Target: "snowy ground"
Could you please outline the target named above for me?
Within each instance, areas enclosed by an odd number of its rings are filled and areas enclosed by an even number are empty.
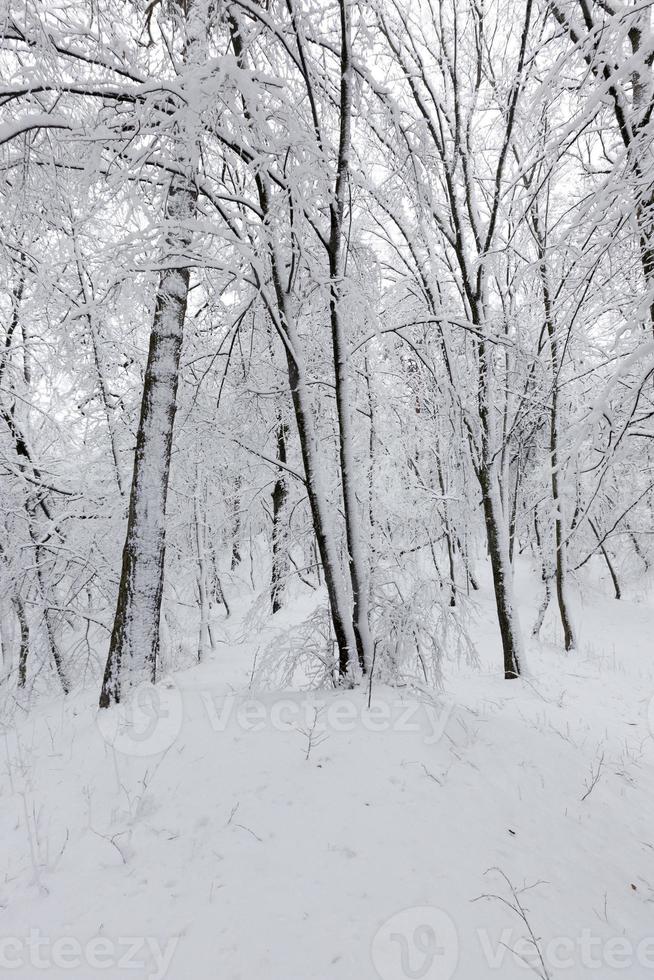
[[[369,712],[366,692],[251,694],[247,689],[255,643],[237,644],[238,627],[215,661],[176,675],[173,683],[159,685],[159,711],[150,718],[150,701],[135,710],[133,731],[97,728],[92,691],[38,707],[4,735],[0,808],[0,971],[14,977],[139,977],[204,980],[480,980],[486,978],[654,977],[654,783],[652,601],[645,592],[617,603],[603,586],[587,586],[577,604],[581,637],[580,652],[566,659],[546,622],[543,644],[530,645],[530,679],[506,684],[498,675],[499,645],[488,593],[481,598],[474,630],[481,658],[480,667],[448,665],[444,691],[433,698],[375,687]],[[525,633],[529,633],[537,598],[536,582],[523,575],[518,593]]]

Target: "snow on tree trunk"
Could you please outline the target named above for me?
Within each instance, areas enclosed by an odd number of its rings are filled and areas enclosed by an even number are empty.
[[[503,650],[505,679],[514,679],[521,674],[523,665],[522,642],[517,613],[513,598],[513,576],[509,558],[508,533],[505,516],[502,511],[500,496],[496,476],[491,469],[483,468],[479,474],[489,554],[492,572],[496,605]]]
[[[338,673],[342,681],[352,676],[353,657],[357,649],[351,609],[340,563],[335,523],[331,515],[326,491],[322,479],[318,440],[315,432],[310,398],[306,384],[304,368],[299,353],[301,346],[288,311],[286,296],[281,287],[281,280],[276,272],[277,264],[273,257],[273,274],[278,304],[284,327],[292,349],[285,346],[289,383],[298,433],[313,526],[325,578],[333,627],[338,650]]]
[[[20,641],[18,659],[18,688],[25,688],[27,680],[27,668],[29,653],[29,647],[30,637],[27,616],[22,598],[17,594],[11,599],[19,625],[20,633]]]
[[[313,527],[324,572],[330,611],[338,652],[338,673],[341,681],[354,682],[353,658],[357,651],[357,641],[353,622],[352,607],[340,561],[336,524],[322,478],[323,467],[310,394],[307,385],[307,374],[302,353],[303,347],[292,313],[289,293],[283,283],[282,270],[285,266],[278,253],[277,242],[270,226],[265,238],[277,311],[276,327],[284,346],[289,385],[297,428]],[[265,173],[256,173],[255,179],[260,207],[265,222],[271,214],[271,192]],[[232,12],[229,19],[231,37],[235,53],[241,67],[246,69],[245,48],[240,25]],[[245,118],[252,123],[252,113],[245,98],[243,103]]]
[[[272,493],[273,520],[272,533],[272,559],[271,592],[272,612],[276,613],[282,608],[285,580],[287,573],[287,558],[282,529],[282,522],[288,491],[284,471],[280,468],[276,478]],[[281,464],[286,464],[286,443],[288,436],[288,427],[279,417],[277,428],[277,457]]]
[[[549,341],[552,381],[552,392],[550,410],[550,456],[552,500],[554,509],[556,590],[559,611],[564,634],[564,644],[567,652],[575,648],[576,642],[567,596],[567,543],[564,536],[562,505],[560,486],[558,438],[559,424],[559,415],[560,361],[557,332],[552,304],[545,254],[545,243],[541,236],[538,214],[534,205],[532,211],[535,232],[537,236],[540,264],[540,270],[546,326]]]
[[[194,500],[194,517],[195,541],[197,552],[197,582],[200,620],[198,650],[198,661],[203,661],[206,657],[210,647],[213,648],[211,633],[211,607],[209,581],[209,571],[207,559],[205,513],[206,515],[206,491],[203,495],[204,507],[201,511],[199,498],[202,491],[201,482],[198,473],[200,467],[196,466],[196,482]]]
[[[353,623],[359,667],[364,673],[371,668],[373,649],[369,618],[369,595],[361,509],[357,500],[354,449],[354,434],[352,417],[353,399],[347,343],[340,308],[340,285],[344,274],[342,248],[345,191],[347,185],[349,164],[351,116],[351,81],[352,69],[349,18],[345,0],[341,0],[341,81],[339,150],[334,200],[331,207],[331,220],[329,246],[330,284],[330,317],[335,378],[335,388],[338,424],[340,464],[348,559],[353,605]]]
[[[182,259],[190,244],[189,222],[196,210],[197,188],[192,179],[174,175],[169,186],[166,208],[166,220],[170,227],[167,241],[171,254],[178,257],[176,264],[161,272],[150,341],[138,429],[126,535],[116,611],[100,699],[100,708],[119,702],[127,689],[145,680],[155,680],[157,665],[165,549],[165,516],[182,341],[188,294],[190,271]]]

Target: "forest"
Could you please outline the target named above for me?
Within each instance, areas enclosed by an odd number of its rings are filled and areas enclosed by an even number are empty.
[[[0,632],[0,965],[17,976],[197,978],[268,980],[460,980],[653,975],[654,691],[654,24],[648,0],[0,0]]]

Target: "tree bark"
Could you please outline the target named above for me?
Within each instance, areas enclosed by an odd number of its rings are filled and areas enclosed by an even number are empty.
[[[495,485],[493,473],[484,468],[479,474],[489,553],[493,578],[495,598],[503,651],[504,673],[506,679],[515,679],[521,674],[522,658],[521,640],[513,598],[512,575],[508,552],[508,543],[504,517],[502,513],[499,492]]]
[[[29,628],[24,603],[18,594],[11,599],[19,625],[20,633],[20,642],[18,658],[18,687],[22,689],[25,688],[27,680],[27,668],[29,653]]]
[[[539,526],[537,510],[534,513],[534,525],[535,537],[541,564],[541,578],[544,589],[544,594],[532,631],[532,636],[538,639],[545,615],[551,599],[551,577],[544,551]]]
[[[616,571],[600,534],[595,523],[589,519],[589,524],[598,542],[598,545],[606,563],[614,588],[614,592],[616,600],[621,600],[621,590]]]
[[[354,442],[351,383],[347,343],[340,310],[341,287],[343,276],[343,226],[345,195],[349,171],[352,66],[349,16],[346,0],[340,0],[341,28],[341,61],[340,132],[336,182],[331,211],[329,246],[330,294],[330,316],[339,438],[339,450],[346,537],[353,606],[353,623],[358,661],[361,670],[365,674],[370,666],[373,650],[369,616],[369,598],[365,557],[363,551],[363,529],[359,504],[356,497],[356,475],[354,471]]]
[[[191,241],[189,222],[195,216],[198,192],[194,179],[174,175],[169,186],[165,216],[171,227],[167,240],[170,251],[177,261],[161,273],[147,359],[130,497],[127,529],[115,618],[99,703],[101,708],[120,701],[126,689],[144,680],[155,681],[160,639],[159,634],[165,551],[165,517],[181,350],[188,295],[190,272],[184,258]]]
[[[554,508],[556,588],[558,606],[563,629],[565,650],[569,651],[575,648],[576,640],[567,600],[567,547],[563,526],[562,503],[559,486],[558,417],[559,383],[559,363],[558,340],[554,321],[546,269],[544,248],[539,239],[539,247],[541,262],[541,275],[545,313],[545,319],[550,348],[552,379],[552,394],[550,412],[550,458],[552,499]]]
[[[273,520],[272,535],[272,557],[271,594],[272,610],[273,614],[279,611],[283,606],[284,584],[288,569],[285,558],[286,552],[283,539],[282,522],[288,491],[283,469],[279,469],[272,493]],[[286,443],[288,436],[288,426],[279,419],[277,429],[277,458],[282,463],[286,463]]]
[[[194,500],[194,512],[195,540],[198,565],[197,580],[200,620],[198,650],[198,661],[201,662],[206,659],[209,648],[214,649],[211,627],[211,606],[210,573],[207,559],[205,518],[206,512],[206,492],[204,495],[204,508],[200,508],[200,497],[202,490],[198,467],[196,467],[196,480]]]
[[[234,493],[232,503],[232,537],[231,560],[231,570],[235,571],[238,566],[241,562],[240,537],[241,531],[241,516],[240,512],[241,502],[240,492],[241,486],[241,480],[240,476],[235,479]]]
[[[269,310],[283,344],[290,392],[297,428],[307,492],[317,546],[324,573],[330,612],[338,654],[338,673],[340,681],[353,683],[353,659],[357,651],[351,608],[339,557],[339,548],[332,511],[322,479],[322,466],[302,352],[302,343],[296,329],[290,302],[290,295],[283,282],[282,276],[283,262],[279,259],[273,229],[268,227],[267,246],[276,310],[270,305]],[[264,223],[268,220],[271,210],[270,189],[264,172],[257,172],[254,177]],[[229,17],[230,30],[235,55],[241,66],[246,67],[245,48],[240,26],[233,12]],[[244,112],[247,119],[252,122],[252,115],[244,99]],[[263,284],[254,270],[259,287],[263,290]]]

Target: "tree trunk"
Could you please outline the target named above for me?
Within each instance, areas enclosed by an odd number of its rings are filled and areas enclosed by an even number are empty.
[[[550,413],[550,456],[552,501],[554,510],[555,542],[555,574],[557,601],[564,634],[565,651],[569,651],[575,648],[576,640],[567,600],[567,544],[565,539],[563,525],[562,503],[559,487],[558,419],[559,375],[560,370],[558,344],[545,261],[545,243],[541,238],[537,214],[534,209],[534,223],[538,241],[545,320],[550,349],[552,380],[552,395]]]
[[[100,699],[100,708],[121,701],[125,688],[134,686],[144,679],[155,680],[159,646],[160,617],[165,553],[165,515],[179,372],[179,365],[187,303],[190,273],[184,258],[191,241],[188,223],[195,215],[198,191],[193,179],[175,175],[170,183],[166,205],[166,220],[172,225],[166,242],[177,262],[161,272],[147,360],[137,438],[126,534],[116,612]]]
[[[194,500],[195,543],[196,543],[198,565],[197,580],[200,620],[198,650],[198,662],[205,660],[209,649],[214,647],[211,632],[211,608],[209,578],[209,570],[206,552],[206,532],[204,519],[206,512],[206,495],[205,499],[205,508],[201,512],[199,500],[201,489],[200,480],[197,466],[196,469],[196,482]]]
[[[322,466],[302,352],[302,344],[296,330],[290,303],[290,295],[283,282],[282,273],[284,266],[278,255],[273,230],[271,226],[267,230],[267,244],[277,315],[269,308],[284,347],[289,385],[301,452],[307,492],[315,536],[325,579],[332,623],[338,651],[338,674],[341,682],[348,680],[353,683],[353,657],[357,651],[351,606],[340,562],[338,541],[333,514],[322,479]],[[230,31],[235,55],[241,67],[246,68],[244,41],[238,21],[232,12],[229,16]],[[270,192],[265,173],[257,172],[255,178],[261,211],[265,223],[270,213]],[[253,116],[244,98],[244,114],[250,122]],[[264,287],[254,268],[254,274],[260,287]]]
[[[359,667],[364,673],[369,669],[373,651],[369,615],[369,598],[363,540],[363,529],[359,503],[356,497],[356,475],[354,471],[354,436],[352,414],[352,399],[348,349],[340,308],[341,282],[344,274],[342,248],[345,191],[348,181],[351,117],[351,85],[352,67],[349,17],[346,0],[340,0],[341,24],[341,61],[340,134],[336,182],[332,206],[329,245],[330,293],[330,316],[339,438],[339,451],[347,548],[353,605],[353,623]]]
[[[327,589],[331,616],[338,653],[338,673],[342,682],[351,676],[352,658],[357,649],[351,614],[339,560],[338,549],[333,523],[330,519],[328,502],[321,476],[321,466],[317,450],[317,440],[314,433],[307,389],[304,379],[304,372],[293,354],[286,348],[288,374],[301,451],[313,526]],[[291,321],[285,320],[288,332]],[[299,346],[294,344],[293,349],[299,351]],[[293,330],[290,335],[292,340],[294,336]]]
[[[548,568],[539,527],[537,510],[534,513],[534,525],[535,537],[540,559],[541,567],[541,578],[544,588],[544,594],[543,599],[539,608],[536,620],[532,629],[532,636],[538,639],[545,615],[551,599],[551,575]]]
[[[493,474],[486,469],[482,469],[479,474],[489,554],[492,571],[497,612],[502,643],[505,679],[514,679],[520,675],[522,666],[521,638],[513,601],[513,591],[512,574],[508,553],[508,536],[501,508],[500,498]]]
[[[273,614],[279,611],[283,604],[284,585],[287,573],[286,551],[283,539],[282,519],[288,492],[284,470],[280,468],[272,492],[273,521],[272,532],[272,555],[271,598]],[[288,426],[279,419],[277,429],[277,457],[280,463],[286,463],[286,443],[288,435]]]
[[[120,467],[120,462],[112,408],[110,402],[109,391],[106,380],[104,366],[101,358],[100,341],[93,311],[95,306],[94,296],[79,252],[75,226],[71,220],[73,241],[78,277],[86,310],[85,317],[87,322],[97,381],[104,413],[117,486],[121,497],[125,494]]]
[[[609,554],[606,548],[595,523],[589,519],[589,524],[598,542],[598,545],[606,563],[613,585],[616,600],[621,600],[621,589],[617,575]]]
[[[456,607],[456,581],[454,551],[454,543],[452,539],[452,535],[449,517],[449,509],[447,503],[446,485],[444,479],[440,456],[440,446],[439,449],[435,454],[438,483],[442,499],[443,511],[443,521],[447,552],[448,557],[450,597],[449,602],[450,607]]]
[[[20,642],[18,660],[18,688],[25,688],[27,679],[27,667],[29,652],[29,628],[24,604],[20,596],[16,595],[12,600],[13,605],[19,625],[20,631]]]
[[[241,517],[240,513],[241,501],[240,493],[241,483],[240,475],[235,481],[234,495],[232,502],[232,538],[231,561],[231,570],[234,571],[241,562],[240,538],[241,530]]]

